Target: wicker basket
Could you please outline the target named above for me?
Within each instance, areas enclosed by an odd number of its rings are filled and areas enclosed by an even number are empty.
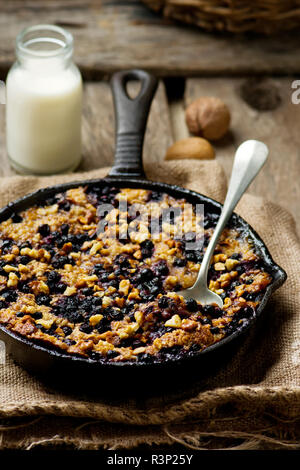
[[[158,12],[162,12],[165,17],[176,19],[187,23],[194,24],[210,31],[218,30],[220,31],[241,32],[254,31],[268,34],[280,31],[293,29],[300,26],[300,0],[141,0],[152,9]]]

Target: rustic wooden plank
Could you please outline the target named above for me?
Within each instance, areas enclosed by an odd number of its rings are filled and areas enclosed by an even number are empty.
[[[82,137],[83,141],[82,150],[83,159],[78,171],[86,171],[102,167],[111,165],[114,157],[114,115],[112,97],[109,84],[106,82],[84,84],[84,103],[82,127]],[[144,156],[150,164],[154,164],[163,158],[166,148],[171,144],[172,140],[167,100],[163,83],[160,83],[155,97],[151,107],[145,139],[144,150]],[[5,106],[0,104],[0,176],[7,176],[16,173],[10,166],[7,158],[5,144]],[[132,92],[137,89],[134,83],[129,89]]]
[[[163,18],[151,11],[138,0],[125,0],[121,1],[105,0],[100,1],[92,0],[0,0],[0,77],[4,77],[8,68],[14,60],[14,44],[16,36],[22,28],[39,23],[51,23],[65,26],[74,34],[76,49],[75,57],[86,79],[97,78],[120,69],[138,67],[152,71],[161,76],[173,75],[190,76],[200,75],[251,74],[265,73],[276,74],[300,73],[299,51],[300,47],[300,32],[285,33],[275,37],[264,37],[252,35],[209,34],[191,26],[181,25]]]
[[[292,212],[300,228],[300,213],[299,209],[300,191],[299,181],[300,169],[300,135],[299,131],[300,113],[300,105],[293,104],[291,100],[291,79],[283,78],[269,79],[262,83],[262,87],[266,88],[272,97],[275,93],[280,102],[276,109],[265,111],[260,111],[247,104],[243,98],[244,94],[241,90],[247,90],[247,96],[253,97],[255,84],[247,79],[215,79],[206,80],[202,79],[192,79],[187,81],[185,95],[185,106],[201,95],[211,95],[221,97],[228,105],[232,114],[231,132],[215,146],[218,158],[229,177],[231,170],[234,152],[238,145],[243,141],[251,138],[263,141],[269,146],[270,151],[269,160],[250,188],[249,192],[266,198],[283,206]]]

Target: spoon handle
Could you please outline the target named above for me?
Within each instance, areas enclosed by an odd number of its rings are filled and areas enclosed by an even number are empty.
[[[237,204],[248,187],[260,170],[266,161],[268,154],[268,148],[264,143],[254,140],[248,140],[241,144],[238,148],[235,155],[233,167],[227,194],[219,220],[215,228],[213,235],[207,248],[203,259],[196,283],[201,279],[207,286],[207,276],[211,258],[220,236]]]

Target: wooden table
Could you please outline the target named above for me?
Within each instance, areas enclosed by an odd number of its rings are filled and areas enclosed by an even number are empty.
[[[231,132],[215,146],[217,158],[229,175],[234,151],[238,144],[248,138],[261,139],[270,146],[270,158],[262,173],[253,184],[250,191],[282,205],[291,211],[299,224],[300,220],[299,202],[300,150],[300,105],[291,104],[292,81],[300,76],[300,33],[291,33],[269,38],[251,35],[208,34],[195,28],[177,24],[162,18],[149,10],[138,0],[113,1],[77,0],[0,0],[0,79],[5,80],[7,71],[14,59],[14,43],[17,33],[25,26],[41,23],[52,23],[66,27],[75,37],[75,58],[85,79],[85,91],[83,126],[83,161],[80,169],[87,170],[111,164],[114,150],[114,120],[111,96],[107,79],[115,70],[137,67],[154,72],[160,76],[162,80],[152,107],[145,145],[145,157],[154,163],[162,159],[168,146],[175,140],[188,135],[184,120],[184,109],[193,99],[206,94],[219,96],[228,104],[232,114]],[[4,106],[0,104],[0,175],[6,176],[14,174],[7,161],[5,146],[4,115]],[[260,110],[261,103],[253,99],[259,80],[261,88],[265,89],[266,106],[275,109]]]
[[[291,211],[299,224],[300,218],[298,203],[300,192],[298,181],[300,172],[299,143],[300,106],[291,103],[291,83],[300,73],[300,62],[299,58],[300,34],[289,33],[279,37],[265,38],[259,36],[207,34],[195,28],[179,25],[165,20],[150,11],[137,0],[114,1],[48,0],[0,0],[0,79],[5,79],[7,71],[14,59],[14,43],[17,33],[25,26],[46,22],[61,25],[69,29],[75,37],[75,58],[85,79],[85,92],[83,130],[83,162],[80,169],[90,169],[110,164],[113,158],[114,138],[114,119],[109,85],[105,80],[116,70],[137,66],[156,73],[163,78],[153,104],[145,144],[145,157],[154,161],[162,160],[168,146],[175,140],[188,135],[184,120],[184,107],[198,96],[207,94],[219,96],[229,105],[232,113],[231,133],[216,145],[217,159],[223,164],[226,174],[230,173],[234,151],[240,142],[249,138],[261,139],[269,145],[271,153],[267,166],[251,187],[251,191],[282,205]],[[258,103],[249,104],[249,97],[257,85],[257,77],[261,77],[261,87],[266,87],[271,103],[275,93],[279,103],[273,110],[263,111],[257,109]],[[4,176],[14,174],[7,161],[5,146],[4,115],[4,106],[0,106],[0,174]]]

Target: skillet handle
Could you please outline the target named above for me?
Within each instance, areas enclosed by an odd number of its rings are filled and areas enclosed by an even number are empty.
[[[119,72],[113,75],[111,82],[114,104],[116,120],[116,135],[115,139],[116,143],[115,158],[114,165],[110,171],[108,176],[127,176],[145,177],[142,160],[142,155],[144,136],[147,121],[150,107],[152,100],[157,88],[158,82],[157,78],[142,70],[129,70]],[[126,84],[131,80],[137,80],[141,82],[141,88],[139,94],[133,99],[130,98],[126,89]]]

